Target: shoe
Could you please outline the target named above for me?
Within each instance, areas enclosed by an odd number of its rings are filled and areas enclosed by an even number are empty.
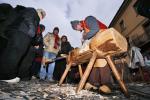
[[[39,82],[46,82],[46,80],[42,79],[40,79]]]
[[[34,76],[33,75],[31,79],[33,80],[38,79]]]
[[[16,83],[17,83],[21,80],[19,79],[21,78],[17,77],[16,78],[8,80],[0,80],[8,83],[13,83],[11,84]]]
[[[102,85],[101,87],[100,85],[99,91],[106,94],[110,94],[111,93],[111,89],[106,85]]]
[[[56,81],[52,79],[48,79],[48,82],[54,82]]]
[[[85,85],[85,88],[84,89],[88,90],[92,89],[96,90],[98,88],[96,87],[91,84],[87,82]]]

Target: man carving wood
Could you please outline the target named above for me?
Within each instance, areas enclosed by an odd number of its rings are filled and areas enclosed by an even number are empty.
[[[110,93],[111,91],[109,87],[110,87],[110,82],[111,78],[110,73],[110,69],[105,59],[97,59],[95,63],[94,67],[91,72],[89,76],[88,81],[85,86],[85,89],[92,89],[90,88],[96,89],[98,86],[100,91],[106,93]],[[108,27],[94,17],[93,16],[89,16],[84,19],[86,20],[79,21],[77,20],[71,21],[71,24],[73,29],[81,32],[83,31],[82,37],[82,41],[83,43],[80,49],[79,53],[83,53],[85,51],[89,50],[89,44],[91,40],[96,34],[96,33],[100,31],[104,31]]]

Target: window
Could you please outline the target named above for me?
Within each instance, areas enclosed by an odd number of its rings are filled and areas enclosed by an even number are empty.
[[[119,24],[120,24],[120,27],[122,33],[126,28],[125,24],[123,20],[121,20]]]
[[[144,28],[146,34],[150,35],[150,20],[147,21],[147,22],[143,24],[143,28]]]
[[[136,1],[134,5],[133,6],[134,9],[137,15],[138,15],[138,7],[140,3],[141,2],[137,2],[140,0]]]
[[[150,5],[150,1],[148,0],[137,0],[133,6],[137,15],[139,14],[140,15],[146,17],[150,19],[150,15],[149,17],[150,13],[150,8],[149,10]]]

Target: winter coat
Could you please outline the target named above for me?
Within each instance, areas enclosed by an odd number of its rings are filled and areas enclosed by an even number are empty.
[[[61,77],[65,70],[66,66],[66,59],[62,59],[57,61],[56,61],[54,70],[53,75],[53,77],[54,79],[59,81]],[[61,57],[61,54],[67,54],[73,49],[69,42],[62,42],[61,45],[61,49],[58,53],[57,57]]]
[[[2,3],[4,4],[0,4],[0,27],[1,25],[0,30],[0,35],[2,35],[2,34],[8,25],[12,23],[12,21],[16,18],[13,16],[16,16],[15,12],[13,8],[10,4],[6,4]],[[3,27],[2,28],[2,26],[3,26]]]
[[[45,51],[57,54],[60,49],[60,46],[56,49],[54,47],[55,38],[53,33],[48,32],[44,37],[44,44],[45,48],[44,49]],[[60,40],[59,39],[59,43],[60,45]]]
[[[36,46],[40,46],[39,47],[38,49],[35,49],[36,57],[42,57],[43,55],[43,45],[44,47],[43,41],[43,37],[41,33],[40,35],[36,35],[34,38],[34,44],[32,45]]]
[[[6,46],[8,42],[8,38],[6,37],[6,33],[4,32],[7,28],[9,24],[10,25],[14,20],[16,20],[18,15],[12,6],[9,4],[2,3],[1,5],[0,3],[0,54]]]
[[[18,18],[10,25],[9,25],[8,29],[10,30],[14,29],[12,30],[16,30],[28,35],[28,36],[33,37],[34,37],[37,30],[37,28],[39,24],[40,19],[35,9],[33,8],[28,8],[21,6],[17,6],[15,9],[16,12],[19,13]]]
[[[101,29],[107,29],[107,26],[102,23],[103,22],[98,21],[95,17],[91,16],[87,16],[89,17],[86,17],[84,21],[81,21],[82,26],[84,29],[83,39],[85,40],[90,39]]]
[[[61,51],[60,49],[59,54],[68,54],[70,50],[71,51],[73,48],[70,44],[69,42],[62,42],[61,45]]]
[[[29,74],[30,67],[32,64],[32,60],[33,62],[34,55],[31,44],[31,40],[34,35],[35,35],[40,19],[35,9],[33,8],[28,8],[20,6],[18,6],[15,8],[15,12],[18,14],[16,19],[11,23],[8,25],[4,32],[5,36],[8,38],[8,42],[6,48],[5,47],[0,57],[0,80],[8,79],[12,79],[18,76],[22,78],[29,77],[30,72]],[[20,74],[18,73],[22,73],[22,75]],[[26,74],[23,74],[24,73]]]

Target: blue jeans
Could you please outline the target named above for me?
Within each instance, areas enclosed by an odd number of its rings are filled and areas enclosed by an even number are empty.
[[[46,68],[43,67],[45,66],[41,65],[40,74],[40,79],[45,79],[46,76],[48,80],[51,80],[53,77],[53,73],[55,65],[55,62],[48,65],[48,72],[46,72]],[[56,57],[56,54],[54,53],[48,52],[46,51],[45,50],[43,55],[45,58],[52,59]]]

